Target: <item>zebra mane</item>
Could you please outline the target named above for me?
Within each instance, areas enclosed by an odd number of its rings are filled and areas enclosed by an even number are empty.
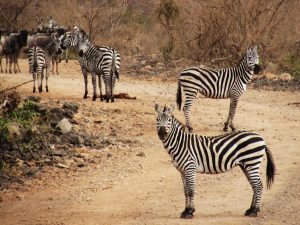
[[[173,114],[172,117],[173,121],[174,121],[178,124],[180,129],[185,132],[185,130],[186,126],[180,121],[176,118],[175,117]]]
[[[240,64],[241,65],[242,62],[246,59],[247,55],[246,53],[245,53],[238,62],[237,64],[237,68]]]

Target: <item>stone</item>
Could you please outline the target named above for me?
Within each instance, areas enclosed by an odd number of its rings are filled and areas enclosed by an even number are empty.
[[[70,143],[74,145],[82,145],[84,142],[84,140],[81,136],[77,135],[75,135],[75,134],[71,136],[70,139]]]
[[[142,157],[146,157],[145,153],[143,152],[139,152],[136,156]]]
[[[35,102],[40,102],[41,101],[41,97],[39,96],[29,96],[24,100],[27,100]]]
[[[68,119],[64,118],[56,125],[55,129],[63,134],[65,134],[69,133],[72,129],[72,125],[69,121]]]
[[[66,165],[61,163],[57,163],[56,166],[56,167],[61,168],[70,168]]]
[[[281,75],[280,73],[279,79],[281,80],[288,81],[292,79],[292,78],[291,74],[287,73],[282,73]]]
[[[62,108],[65,109],[71,110],[72,112],[77,113],[79,108],[79,105],[77,103],[71,102],[66,102],[64,103]]]
[[[13,143],[17,141],[23,140],[22,139],[23,135],[22,134],[21,128],[17,125],[19,124],[13,123],[9,123],[7,126],[7,132],[8,130],[7,137],[8,142]]]

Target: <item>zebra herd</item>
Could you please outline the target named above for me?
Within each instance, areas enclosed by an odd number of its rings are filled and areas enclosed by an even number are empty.
[[[167,152],[170,155],[174,165],[181,174],[186,202],[184,211],[181,214],[181,218],[192,218],[195,210],[194,202],[195,184],[195,179],[196,173],[217,174],[225,172],[237,166],[241,168],[253,190],[253,196],[250,208],[246,210],[245,216],[256,216],[260,210],[260,205],[263,186],[260,178],[259,169],[264,155],[266,152],[267,160],[267,166],[266,170],[267,182],[267,188],[270,188],[274,180],[275,172],[275,166],[272,154],[261,136],[252,132],[244,131],[236,131],[233,121],[239,97],[246,91],[246,87],[253,75],[258,73],[260,69],[259,64],[259,56],[257,51],[257,47],[247,49],[247,52],[236,68],[217,69],[213,69],[201,67],[195,67],[184,69],[181,73],[178,79],[178,87],[176,96],[176,100],[179,111],[182,105],[182,90],[185,96],[184,110],[186,125],[188,132],[185,131],[185,126],[174,117],[173,112],[176,106],[174,102],[170,107],[162,107],[157,103],[155,103],[155,109],[157,113],[157,133]],[[193,134],[189,116],[192,103],[199,92],[206,97],[216,99],[230,98],[230,105],[229,114],[223,128],[224,132],[228,131],[229,125],[233,132],[217,136],[210,137]]]
[[[195,67],[184,69],[179,76],[176,100],[179,111],[183,103],[182,95],[186,96],[183,108],[185,117],[185,123],[188,131],[185,130],[185,126],[174,117],[173,112],[176,107],[175,103],[168,107],[161,107],[158,103],[154,103],[157,114],[157,133],[164,147],[172,159],[174,165],[181,174],[186,202],[184,210],[181,214],[181,218],[192,218],[195,210],[194,200],[196,172],[210,174],[217,174],[225,172],[237,166],[241,167],[253,190],[253,198],[249,209],[245,211],[245,216],[257,216],[260,207],[263,185],[260,177],[259,170],[264,154],[267,156],[267,187],[270,188],[274,180],[275,172],[275,164],[271,153],[264,140],[260,135],[246,131],[236,131],[233,121],[239,97],[246,91],[246,87],[253,75],[260,71],[257,47],[249,48],[237,67],[224,69],[214,69],[202,67]],[[93,102],[97,97],[97,77],[100,94],[100,100],[115,102],[113,93],[116,81],[119,77],[121,58],[119,53],[114,49],[108,46],[96,46],[89,39],[88,34],[78,27],[74,27],[74,31],[63,32],[57,31],[43,37],[38,37],[29,48],[28,55],[30,72],[34,77],[33,92],[36,92],[35,85],[38,79],[38,91],[43,92],[43,81],[45,73],[46,87],[46,92],[49,92],[48,81],[51,61],[55,55],[60,54],[63,49],[75,48],[79,54],[79,62],[84,79],[85,89],[83,98],[87,98],[88,92],[87,87],[88,81],[87,74],[90,73],[92,77],[93,93]],[[219,99],[230,98],[230,107],[228,116],[223,129],[226,133],[229,126],[233,132],[211,137],[203,136],[192,133],[193,129],[190,120],[190,111],[192,104],[198,93],[208,98]],[[25,31],[21,37],[15,36],[16,42],[21,46],[25,46]],[[102,80],[104,81],[105,89],[105,95],[102,94]],[[16,57],[11,57],[11,61],[18,66]],[[16,55],[21,54],[17,50]]]

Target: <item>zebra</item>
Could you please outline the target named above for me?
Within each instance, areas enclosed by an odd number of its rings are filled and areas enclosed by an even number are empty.
[[[223,127],[224,132],[228,131],[228,124],[234,132],[236,129],[233,123],[233,121],[239,97],[246,91],[246,86],[250,81],[254,72],[254,74],[258,74],[260,70],[259,61],[259,56],[257,50],[257,46],[253,48],[248,48],[247,52],[236,68],[215,69],[200,67],[195,67],[184,69],[179,76],[176,100],[178,108],[180,111],[182,103],[182,88],[185,95],[185,103],[183,109],[184,110],[186,126],[190,132],[193,130],[190,121],[189,115],[193,100],[196,98],[198,92],[207,98],[220,99],[230,98],[230,107],[228,117]]]
[[[117,51],[108,46],[103,46],[99,47],[94,45],[88,39],[86,35],[79,43],[79,55],[85,68],[92,72],[92,79],[96,79],[96,74],[102,74],[102,78],[104,82],[105,86],[105,94],[106,102],[109,102],[109,98],[113,103],[114,101],[113,91],[116,79],[119,79],[119,74],[120,56]],[[100,97],[102,101],[102,95],[101,84],[99,84],[100,90]],[[96,89],[94,85],[94,92],[93,101],[96,97]]]
[[[35,87],[36,75],[37,74],[39,92],[43,92],[42,84],[44,76],[44,69],[46,69],[46,92],[48,92],[49,91],[48,86],[49,69],[51,68],[51,64],[52,56],[57,53],[61,53],[61,49],[60,48],[62,36],[57,37],[57,34],[53,34],[48,37],[47,43],[46,41],[44,47],[36,46],[34,46],[28,50],[29,68],[30,73],[33,75],[33,81],[34,79],[33,88],[33,93],[35,93],[36,89]]]
[[[88,94],[87,85],[87,74],[88,72],[92,74],[93,92],[93,101],[95,101],[97,97],[96,90],[96,77],[98,74],[98,80],[100,92],[100,98],[101,102],[104,99],[102,94],[101,75],[104,81],[106,89],[106,102],[109,102],[109,98],[113,103],[114,99],[112,90],[114,85],[109,85],[115,82],[115,79],[119,79],[120,62],[121,60],[120,55],[117,51],[112,48],[108,46],[102,46],[98,47],[89,42],[87,35],[84,31],[76,27],[72,33],[68,33],[63,41],[62,47],[65,48],[75,47],[78,51],[80,43],[83,49],[87,49],[83,46],[93,46],[89,51],[89,53],[84,53],[81,50],[79,61],[84,79],[85,87],[85,92],[83,98],[86,99]],[[93,65],[92,60],[99,64],[97,66]],[[90,54],[93,48],[93,54],[97,57],[95,57]],[[88,60],[87,56],[91,57]],[[111,72],[114,75],[110,76]]]
[[[259,169],[265,152],[267,159],[266,173],[267,187],[269,190],[274,181],[275,173],[275,166],[272,154],[264,140],[260,135],[247,131],[243,131],[228,133],[218,136],[207,137],[198,135],[193,133],[185,132],[185,128],[183,124],[176,119],[172,113],[177,105],[174,103],[169,107],[162,108],[158,103],[155,103],[155,109],[157,113],[157,129],[158,135],[164,147],[172,159],[174,165],[181,174],[183,183],[186,202],[185,209],[181,214],[181,218],[192,218],[195,210],[194,201],[195,178],[196,172],[208,174],[217,174],[225,172],[233,168],[238,165],[246,176],[253,190],[253,198],[250,208],[245,211],[245,216],[256,216],[260,209],[260,205],[263,187],[259,173]]]

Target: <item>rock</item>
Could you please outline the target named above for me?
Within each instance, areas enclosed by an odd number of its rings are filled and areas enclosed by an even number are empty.
[[[74,145],[82,145],[84,143],[84,139],[80,136],[75,134],[71,136],[70,139],[70,143]]]
[[[49,108],[44,104],[37,102],[33,102],[32,107],[33,105],[34,110],[43,116],[47,114],[49,110]]]
[[[142,157],[146,157],[145,153],[143,152],[139,152],[136,156]]]
[[[62,108],[65,109],[71,110],[72,112],[77,113],[79,108],[78,104],[73,102],[66,102],[64,103]]]
[[[72,124],[67,120],[69,119],[64,118],[56,125],[55,129],[63,134],[65,134],[69,133],[72,129]]]
[[[22,139],[23,137],[21,128],[17,125],[19,124],[13,123],[9,123],[7,126],[7,132],[8,130],[7,137],[8,142],[13,143],[17,141],[23,140]]]
[[[27,100],[35,102],[40,102],[41,101],[41,97],[39,96],[29,96],[24,100]]]
[[[152,66],[148,65],[144,67],[145,70],[149,70],[149,72],[152,68]]]
[[[158,63],[158,60],[156,59],[151,59],[153,60],[149,60],[148,62],[151,67],[155,67]]]
[[[57,163],[56,166],[56,167],[61,168],[70,168],[66,165],[61,163]]]
[[[277,79],[277,76],[274,74],[269,72],[265,72],[264,74],[264,78],[265,77],[268,79]]]
[[[282,73],[281,75],[280,73],[279,79],[281,80],[288,81],[292,79],[292,78],[291,74],[287,73]]]
[[[143,66],[146,65],[147,61],[145,60],[143,60],[139,63]]]
[[[19,167],[23,166],[24,162],[24,161],[18,158],[17,157],[15,164],[17,164],[15,165]]]

